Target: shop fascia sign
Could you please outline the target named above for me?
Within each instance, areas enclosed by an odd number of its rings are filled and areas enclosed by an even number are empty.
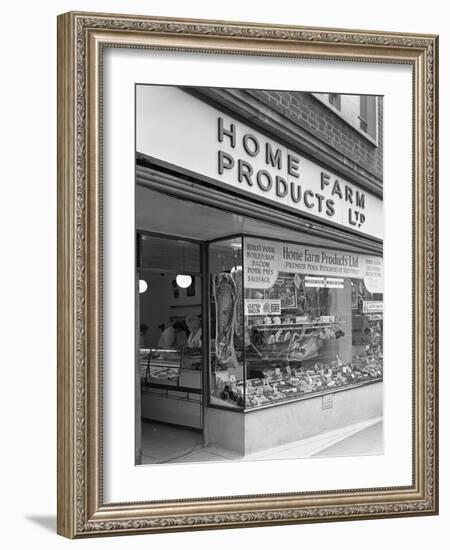
[[[262,143],[254,133],[248,132],[235,122],[225,123],[223,116],[217,116],[218,168],[219,176],[230,172],[234,183],[242,184],[245,189],[254,189],[255,194],[261,195],[268,194],[275,202],[309,212],[333,220],[339,210],[346,209],[346,225],[360,230],[366,221],[366,193],[334,176],[318,167],[314,167],[317,172],[314,178],[317,182],[318,186],[309,181],[303,184],[303,166],[307,163],[305,159],[266,138]],[[239,139],[245,154],[244,158],[236,156],[235,152],[238,148]]]
[[[280,273],[300,274],[305,276],[305,286],[329,288],[344,288],[344,278],[363,279],[367,290],[372,293],[383,293],[384,274],[383,269],[383,261],[381,257],[315,247],[269,240],[246,237],[244,241],[243,253],[244,271],[244,284],[246,288],[263,289],[269,289],[274,285]]]
[[[258,131],[183,91],[176,88],[160,86],[138,87],[137,98],[137,151],[222,183],[226,187],[317,218],[322,219],[373,237],[383,239],[383,205],[381,199],[341,178],[324,167],[288,148]]]

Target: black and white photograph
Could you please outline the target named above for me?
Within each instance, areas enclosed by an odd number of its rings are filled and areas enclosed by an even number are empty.
[[[136,374],[135,411],[135,453],[137,465],[265,460],[383,455],[384,451],[383,316],[384,273],[383,262],[384,224],[383,195],[383,96],[316,91],[167,86],[147,84],[135,85]]]
[[[355,524],[342,540],[379,545],[379,537],[369,537],[364,525],[359,541],[353,534],[362,520],[438,515],[439,510],[438,383],[438,34],[418,32],[402,19],[380,31],[359,26],[328,27],[322,5],[317,26],[303,18],[304,5],[294,21],[290,9],[270,23],[196,17],[70,12],[58,16],[57,159],[57,531],[68,538],[167,533],[253,527],[303,525],[302,540],[315,544],[320,523]],[[380,30],[389,11],[381,10]],[[363,11],[339,9],[343,16]]]

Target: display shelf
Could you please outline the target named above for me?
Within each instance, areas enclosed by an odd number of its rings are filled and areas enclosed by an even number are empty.
[[[346,323],[343,321],[325,322],[317,321],[309,321],[311,322],[293,323],[282,323],[266,325],[264,324],[256,324],[248,325],[248,328],[264,331],[270,330],[291,329],[295,328],[299,329],[310,328],[328,328],[337,325],[345,324]]]
[[[289,401],[319,394],[338,391],[370,383],[382,381],[383,377],[383,357],[379,350],[367,351],[363,354],[354,356],[350,362],[343,362],[338,358],[330,363],[312,362],[312,357],[298,365],[294,362],[280,366],[280,362],[274,362],[266,367],[263,360],[249,360],[248,366],[254,371],[258,370],[260,374],[254,378],[247,379],[245,386],[245,408],[251,408]],[[238,400],[244,396],[244,388],[241,381],[228,382],[227,392],[238,406]]]

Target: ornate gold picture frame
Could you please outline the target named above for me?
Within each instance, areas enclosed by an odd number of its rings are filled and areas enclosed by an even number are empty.
[[[437,161],[438,149],[438,37],[431,35],[269,25],[262,24],[70,12],[58,17],[58,533],[69,538],[201,529],[244,527],[296,523],[427,515],[438,514],[438,274],[438,187]],[[413,136],[411,197],[412,203],[412,340],[409,354],[412,358],[412,428],[411,484],[402,486],[347,488],[300,492],[266,493],[262,484],[261,493],[200,498],[154,499],[150,487],[147,501],[105,502],[103,427],[103,378],[105,366],[103,359],[103,192],[104,180],[102,90],[106,84],[103,80],[103,56],[106,48],[210,54],[404,65],[412,69],[412,120]],[[130,374],[134,377],[134,366],[130,361]]]

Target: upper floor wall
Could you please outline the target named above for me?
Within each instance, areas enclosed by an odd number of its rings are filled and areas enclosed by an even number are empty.
[[[382,184],[383,176],[383,97],[335,94],[325,94],[301,92],[257,91],[248,91],[252,95],[265,105],[277,111],[293,122],[306,129],[323,142],[372,175]]]

